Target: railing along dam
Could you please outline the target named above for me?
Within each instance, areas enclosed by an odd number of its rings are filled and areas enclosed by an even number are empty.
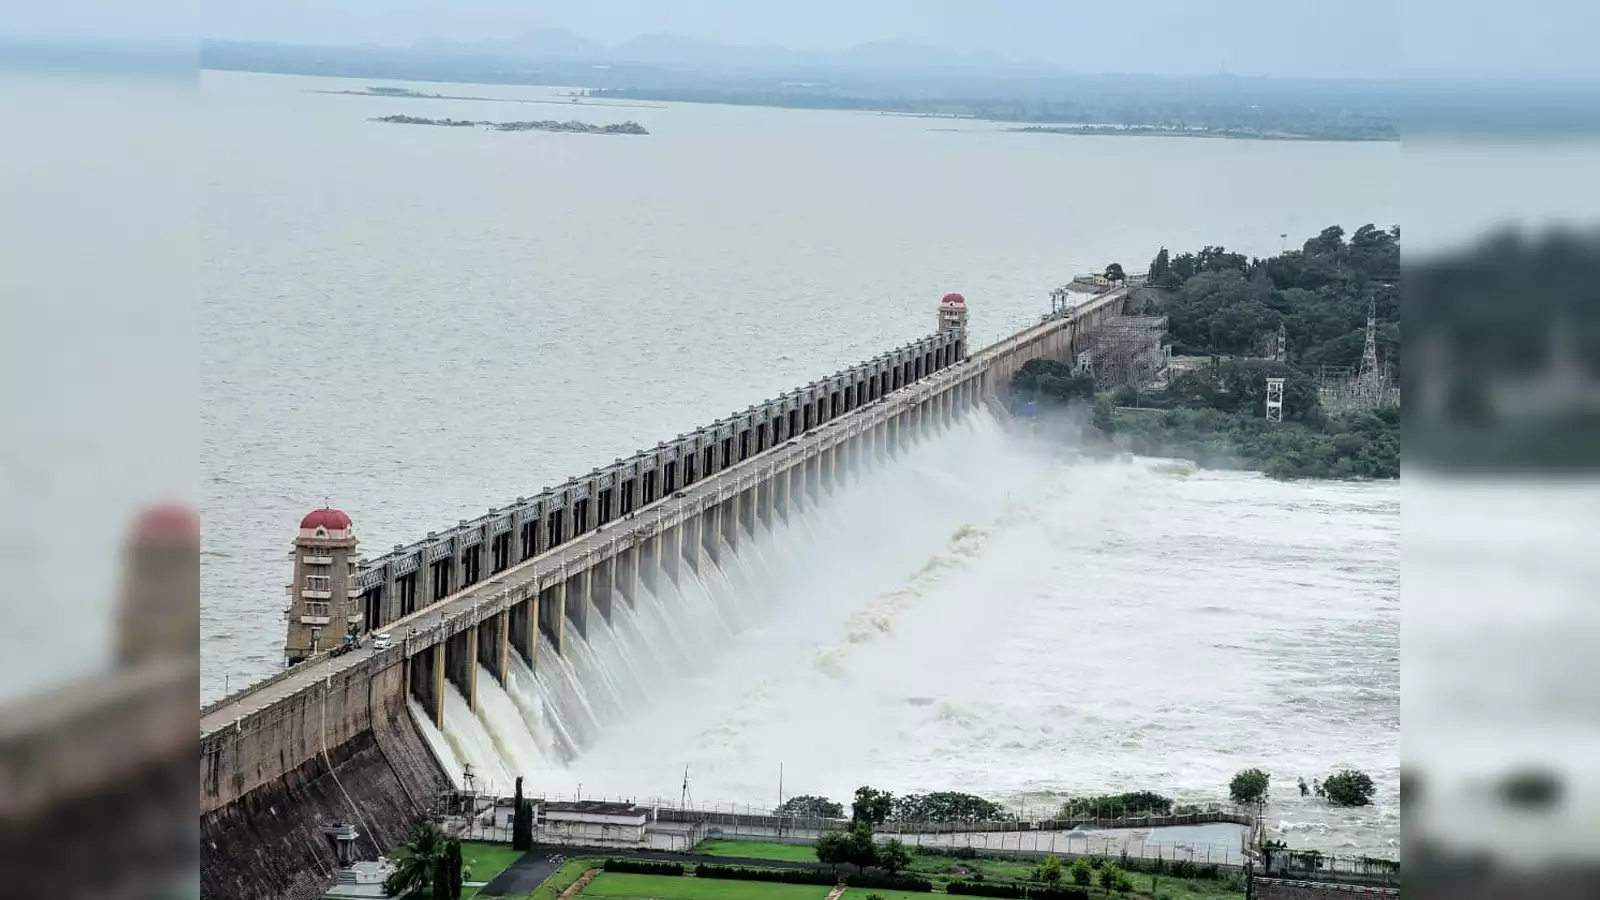
[[[392,633],[392,646],[343,654],[318,653],[264,681],[205,706],[201,715],[202,832],[217,858],[201,866],[207,896],[311,896],[324,881],[320,825],[336,820],[362,824],[367,854],[388,850],[447,778],[410,716],[412,698],[442,730],[447,679],[476,708],[479,668],[504,683],[512,653],[537,670],[541,646],[562,655],[598,615],[609,621],[618,604],[631,604],[638,590],[691,573],[738,549],[739,535],[793,516],[839,484],[845,472],[890,460],[921,437],[937,433],[1008,385],[1011,375],[1030,358],[1067,356],[1080,334],[1120,312],[1125,291],[1106,292],[969,356],[965,327],[950,328],[561,485],[363,564],[331,594],[351,597],[363,630]],[[285,860],[281,872],[260,872],[263,842]],[[229,850],[258,860],[240,870]]]

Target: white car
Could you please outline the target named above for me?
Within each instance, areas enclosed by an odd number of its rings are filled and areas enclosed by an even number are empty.
[[[386,649],[391,646],[391,635],[387,633],[378,633],[373,636],[372,647],[374,651]]]

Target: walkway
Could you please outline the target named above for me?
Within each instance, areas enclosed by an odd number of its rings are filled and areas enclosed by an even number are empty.
[[[480,890],[477,896],[524,896],[531,893],[558,870],[564,859],[558,852],[535,849],[526,853]]]

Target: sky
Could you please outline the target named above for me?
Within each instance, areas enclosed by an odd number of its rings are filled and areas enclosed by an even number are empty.
[[[1600,4],[1589,0],[1201,0],[705,0],[144,0],[62,0],[52,3],[14,3],[0,17],[0,34],[104,37],[197,36],[217,39],[336,44],[373,43],[404,45],[425,38],[472,40],[507,38],[530,28],[561,28],[609,44],[648,34],[669,34],[741,44],[775,44],[799,50],[835,50],[870,41],[905,41],[965,51],[990,51],[1018,61],[1050,61],[1070,70],[1202,74],[1225,70],[1234,74],[1318,77],[1391,77],[1399,75],[1600,76],[1600,57],[1588,46],[1600,22]]]

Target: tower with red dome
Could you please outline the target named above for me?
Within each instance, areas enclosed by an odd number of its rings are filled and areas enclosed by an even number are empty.
[[[953,292],[944,295],[939,304],[937,327],[937,332],[956,331],[960,333],[963,345],[966,345],[967,321],[968,313],[966,301],[962,294]]]
[[[118,611],[117,659],[120,666],[133,666],[155,659],[173,659],[195,654],[199,630],[199,592],[200,525],[197,513],[185,506],[165,505],[147,508],[138,515],[125,544],[123,582]]]
[[[290,604],[286,612],[288,622],[284,656],[291,665],[341,644],[347,633],[360,630],[363,623],[356,578],[356,540],[350,517],[342,511],[327,507],[309,512],[302,520],[294,544],[294,578],[288,589]]]

